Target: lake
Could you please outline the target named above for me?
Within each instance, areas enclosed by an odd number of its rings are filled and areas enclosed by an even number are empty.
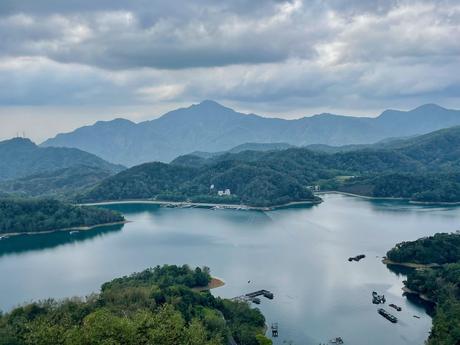
[[[432,322],[422,306],[412,303],[402,296],[403,275],[391,271],[381,263],[381,258],[395,243],[441,232],[451,232],[459,229],[460,207],[415,206],[401,201],[373,201],[336,194],[323,195],[324,203],[312,207],[291,208],[267,212],[250,211],[164,208],[154,205],[113,205],[109,207],[123,212],[130,223],[73,234],[66,232],[28,236],[18,236],[0,241],[0,308],[6,311],[18,304],[48,297],[59,298],[96,292],[103,282],[156,265],[169,264],[185,264],[211,267],[212,274],[225,280],[226,285],[213,291],[216,296],[233,297],[259,289],[268,289],[276,295],[273,300],[263,299],[259,307],[267,318],[267,324],[278,322],[280,335],[274,344],[318,344],[339,336],[348,344],[422,344],[427,337]],[[371,303],[371,294],[374,290],[386,296],[388,303],[394,303],[404,308],[400,312],[384,307],[399,318],[398,324],[392,324],[377,313],[377,307]],[[367,257],[359,262],[348,262],[347,258],[362,253]]]

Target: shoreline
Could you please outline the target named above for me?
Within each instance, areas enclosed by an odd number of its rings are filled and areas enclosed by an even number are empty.
[[[354,197],[371,200],[383,200],[406,201],[410,204],[416,205],[437,206],[435,205],[446,206],[460,206],[460,201],[458,202],[426,201],[415,201],[409,198],[399,197],[378,197],[362,195],[353,193],[338,191],[323,191],[321,192],[316,192],[315,195],[334,194],[339,194]]]
[[[435,263],[427,264],[422,264],[407,262],[396,262],[391,260],[387,258],[384,258],[381,262],[387,265],[399,266],[408,268],[417,269],[429,269],[436,268],[440,267],[440,265]]]
[[[426,302],[428,302],[436,305],[436,302],[435,302],[429,298],[425,295],[418,292],[410,289],[405,286],[402,289],[405,294],[415,295],[416,296],[422,300]]]
[[[51,233],[57,232],[76,231],[87,231],[92,230],[96,228],[109,226],[116,225],[121,225],[131,222],[127,220],[116,222],[98,224],[90,226],[85,226],[66,228],[50,230],[41,231],[27,232],[20,232],[2,233],[0,234],[0,238],[7,237],[17,236],[22,235],[35,235]]]
[[[292,206],[309,205],[316,205],[322,203],[322,200],[313,200],[295,201],[284,204],[269,206],[252,206],[241,204],[206,203],[194,202],[185,202],[169,201],[142,199],[133,199],[129,200],[123,200],[103,201],[99,202],[78,204],[80,206],[101,206],[106,205],[129,204],[142,204],[165,205],[172,205],[178,207],[190,207],[194,206],[198,208],[219,208],[226,209],[247,210],[266,211],[270,211],[278,209]]]
[[[322,192],[316,192],[315,195],[334,194],[339,194],[347,196],[356,197],[364,199],[375,200],[386,200],[405,201],[410,201],[410,199],[408,198],[394,197],[376,197],[363,195],[346,192],[338,191],[324,191]]]
[[[191,289],[195,291],[197,292],[208,291],[221,287],[225,285],[225,283],[222,279],[215,277],[211,277],[211,281],[209,282],[207,286],[201,287],[196,287]]]

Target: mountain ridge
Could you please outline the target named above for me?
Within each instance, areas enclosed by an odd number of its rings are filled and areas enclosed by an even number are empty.
[[[124,167],[110,163],[95,155],[76,148],[40,147],[33,143],[30,139],[24,138],[14,138],[0,142],[0,180],[7,180],[23,178],[30,175],[42,173],[70,167],[78,165],[85,165],[91,167],[96,167],[109,172],[114,173],[121,171]]]
[[[62,133],[45,141],[41,146],[75,147],[94,154],[112,162],[130,166],[152,161],[161,161],[168,162],[181,155],[196,151],[225,151],[245,143],[269,143],[282,142],[296,146],[303,146],[313,144],[322,144],[335,146],[373,143],[391,137],[404,137],[428,133],[435,130],[460,124],[460,111],[448,109],[432,104],[423,105],[409,111],[386,110],[376,117],[356,117],[324,113],[292,120],[263,117],[259,115],[241,113],[212,101],[208,100],[191,106],[170,111],[156,119],[136,123],[119,118],[111,121],[98,122],[94,125],[81,127],[70,133]]]

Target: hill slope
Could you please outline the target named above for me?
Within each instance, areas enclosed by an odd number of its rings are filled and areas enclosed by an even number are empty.
[[[14,180],[0,181],[0,192],[13,194],[16,196],[34,197],[41,196],[57,198],[61,200],[70,200],[75,197],[75,193],[81,193],[86,189],[95,185],[114,173],[103,169],[99,167],[86,166],[82,165],[77,165],[72,167],[43,172],[31,175]]]
[[[73,148],[57,148],[53,147],[45,148],[39,147],[28,139],[20,138],[16,138],[0,142],[0,180],[16,179],[39,173],[47,172],[79,165],[97,168],[113,173],[121,171],[124,167],[107,162],[92,154]]]
[[[389,137],[408,137],[460,124],[460,111],[447,109],[434,105],[425,105],[410,111],[387,110],[376,118],[357,117],[323,114],[292,120],[265,118],[257,115],[240,113],[212,101],[205,101],[199,104],[169,112],[157,119],[136,124],[127,120],[119,119],[106,122],[98,122],[92,126],[82,127],[70,133],[61,134],[44,142],[42,146],[74,147],[93,153],[109,161],[130,166],[151,161],[162,161],[167,162],[178,156],[195,151],[213,152],[224,151],[245,143],[285,143],[297,146],[303,146],[311,144],[341,145],[373,143]]]

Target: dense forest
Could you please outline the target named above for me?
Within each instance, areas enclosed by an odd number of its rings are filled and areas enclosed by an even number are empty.
[[[396,262],[429,263],[437,263],[442,266],[436,268],[412,270],[404,283],[411,290],[428,298],[436,304],[431,333],[428,341],[428,345],[451,345],[460,343],[460,232],[451,234],[440,234],[410,242],[405,242],[398,244],[386,254],[388,258]]]
[[[105,180],[89,192],[80,197],[78,201],[93,201],[154,198],[158,200],[206,202],[223,203],[241,203],[256,206],[266,206],[282,204],[292,201],[309,200],[316,200],[311,191],[285,172],[280,172],[264,166],[248,162],[224,161],[216,164],[211,167],[192,167],[174,164],[154,163],[148,163],[127,170]],[[232,196],[218,196],[217,191],[230,189]]]
[[[460,202],[460,196],[460,150],[460,126],[405,140],[397,140],[356,150],[330,153],[302,148],[290,148],[286,150],[262,151],[245,151],[234,153],[226,153],[208,158],[192,155],[181,156],[169,164],[159,163],[147,163],[124,171],[103,181],[93,189],[79,197],[79,201],[94,201],[132,199],[154,199],[184,201],[200,201],[220,203],[241,203],[257,206],[266,206],[282,204],[294,201],[315,200],[308,186],[319,185],[322,190],[336,190],[377,197],[398,197],[424,202]],[[232,193],[232,197],[217,197],[217,191],[229,188]]]
[[[76,194],[81,193],[95,185],[113,174],[112,172],[99,167],[80,165],[76,165],[71,167],[34,174],[14,180],[0,181],[0,191],[19,197],[48,197],[56,198],[60,200],[73,200]]]
[[[423,264],[430,264],[434,263],[439,265],[450,263],[460,262],[460,233],[449,234],[445,233],[438,233],[433,236],[420,239],[416,241],[403,242],[398,244],[392,249],[388,251],[387,256],[390,260],[403,263],[408,262]]]
[[[208,291],[201,292],[193,291],[193,287],[206,286],[210,280],[209,268],[197,268],[193,270],[186,266],[158,266],[147,270],[103,284],[100,293],[84,298],[73,298],[60,301],[48,300],[19,307],[0,317],[0,345],[132,345],[147,344],[170,345],[227,345],[230,337],[239,344],[252,345],[272,344],[270,340],[263,335],[265,319],[258,309],[253,309],[246,303],[227,300],[213,297]]]
[[[124,220],[123,216],[110,210],[92,207],[75,206],[50,199],[26,199],[4,198],[0,200],[0,234],[5,233],[17,233],[40,232],[78,227],[91,226],[109,223],[120,222]]]

